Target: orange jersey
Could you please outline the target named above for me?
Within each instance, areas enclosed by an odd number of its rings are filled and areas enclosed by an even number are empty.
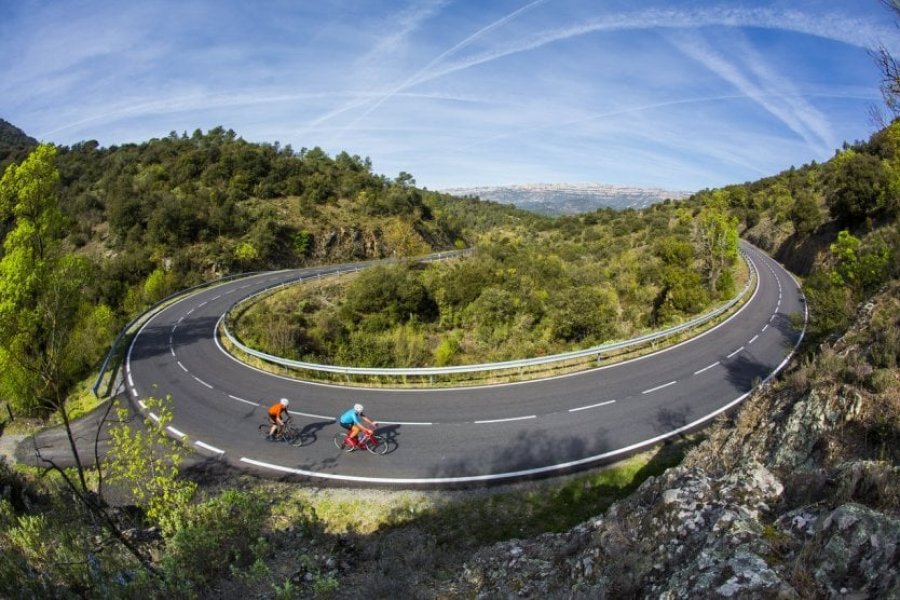
[[[282,415],[282,414],[287,412],[287,408],[285,407],[279,402],[273,405],[268,409],[268,413],[271,418],[275,419]]]

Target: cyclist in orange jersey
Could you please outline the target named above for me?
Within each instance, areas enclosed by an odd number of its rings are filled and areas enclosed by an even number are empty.
[[[269,433],[269,438],[274,438],[276,434],[282,432],[286,421],[290,419],[288,412],[289,400],[283,397],[280,401],[272,405],[267,411],[271,427]]]

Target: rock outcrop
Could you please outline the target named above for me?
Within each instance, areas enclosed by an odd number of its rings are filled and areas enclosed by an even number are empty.
[[[896,285],[862,310],[855,326],[840,340],[824,350],[816,363],[800,364],[780,382],[755,394],[733,418],[720,420],[706,432],[706,440],[691,451],[681,465],[647,481],[627,499],[614,505],[603,515],[564,533],[499,543],[476,554],[464,566],[455,581],[458,590],[477,598],[660,598],[669,600],[707,598],[839,598],[843,599],[900,598],[900,447],[900,405],[896,367],[881,370],[889,385],[866,386],[867,377],[879,367],[872,318],[896,328]]]

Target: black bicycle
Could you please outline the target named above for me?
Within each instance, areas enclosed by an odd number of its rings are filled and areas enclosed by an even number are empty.
[[[314,436],[310,435],[304,435],[301,429],[293,425],[292,420],[288,420],[281,428],[280,431],[276,430],[275,436],[270,436],[271,423],[267,422],[260,425],[258,429],[265,439],[277,442],[284,442],[296,447],[300,447],[313,441]]]

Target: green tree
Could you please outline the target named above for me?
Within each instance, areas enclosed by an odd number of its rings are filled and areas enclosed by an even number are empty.
[[[135,504],[145,510],[148,517],[163,527],[164,532],[174,535],[178,517],[187,507],[196,489],[195,483],[179,478],[179,467],[187,452],[183,443],[168,436],[166,430],[173,417],[170,407],[171,396],[163,400],[152,398],[144,400],[148,411],[156,415],[157,419],[145,418],[141,429],[130,425],[129,409],[117,408],[118,422],[109,429],[111,445],[105,460],[108,484],[122,485],[128,489]]]
[[[833,159],[828,171],[826,197],[831,215],[840,225],[852,227],[857,226],[868,217],[878,217],[890,211],[893,205],[894,191],[891,172],[878,157],[848,149],[841,153]]]
[[[836,285],[848,287],[859,294],[871,293],[888,278],[891,259],[891,251],[883,241],[876,239],[871,242],[868,247],[864,247],[861,240],[844,230],[839,233],[837,241],[830,246],[831,253],[835,260],[835,267],[832,272],[832,280]]]
[[[738,258],[739,238],[737,230],[738,218],[730,216],[723,208],[713,204],[702,209],[695,222],[695,240],[699,248],[699,257],[702,261],[704,266],[704,273],[708,288],[714,296],[718,294],[720,285],[720,280],[725,270],[731,267]]]
[[[0,221],[11,217],[14,224],[3,243],[4,253],[0,261],[0,389],[16,408],[28,414],[45,414],[62,409],[67,389],[76,374],[68,370],[71,334],[77,325],[82,294],[89,277],[89,267],[85,260],[64,253],[61,245],[63,218],[58,206],[58,173],[54,164],[56,149],[48,145],[39,145],[21,165],[8,167],[0,183]]]
[[[402,259],[408,259],[428,252],[429,247],[424,241],[413,225],[408,221],[399,218],[391,221],[384,229],[384,240],[386,245],[391,248],[395,256]]]
[[[66,394],[82,362],[73,358],[86,350],[78,346],[85,337],[84,328],[93,321],[99,325],[109,318],[102,310],[88,310],[81,300],[90,276],[89,265],[82,259],[64,253],[61,242],[63,219],[58,206],[58,172],[55,166],[56,148],[41,144],[20,165],[7,168],[0,183],[0,222],[12,218],[13,226],[4,240],[4,253],[0,263],[0,392],[23,412],[45,414],[54,411],[61,417],[76,470],[77,482],[51,459],[44,458],[37,449],[38,457],[59,474],[78,502],[92,513],[151,573],[155,572],[148,558],[126,537],[98,494],[89,487],[83,462],[76,446],[66,404]]]
[[[796,232],[801,236],[805,236],[813,232],[823,221],[823,217],[816,199],[814,195],[806,189],[803,192],[799,193],[791,210],[790,217]]]

